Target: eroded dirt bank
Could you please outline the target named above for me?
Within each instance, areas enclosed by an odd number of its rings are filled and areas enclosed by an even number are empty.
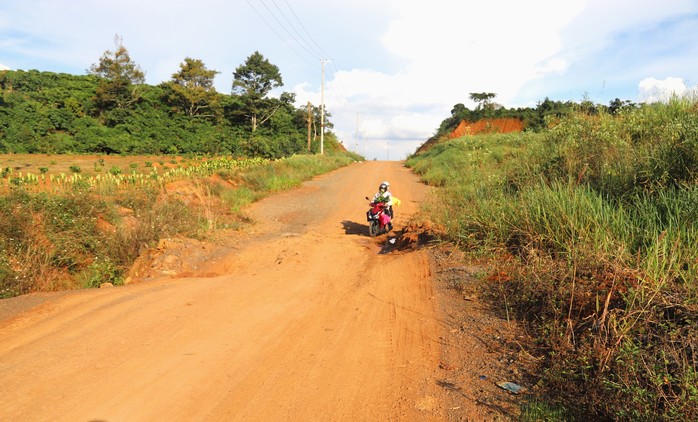
[[[39,301],[24,297],[3,302],[0,324],[0,420],[133,421],[174,420],[323,420],[503,420],[513,416],[512,399],[489,381],[508,369],[494,364],[505,353],[487,342],[490,337],[501,342],[500,321],[478,318],[464,326],[462,299],[454,299],[437,281],[435,259],[428,249],[401,251],[392,248],[385,235],[375,239],[367,236],[365,196],[373,194],[381,180],[390,180],[392,193],[403,201],[396,211],[395,232],[399,232],[429,191],[399,162],[365,162],[317,178],[298,189],[270,197],[253,205],[248,212],[259,222],[230,246],[216,251],[191,274],[168,274],[128,286],[45,295]]]

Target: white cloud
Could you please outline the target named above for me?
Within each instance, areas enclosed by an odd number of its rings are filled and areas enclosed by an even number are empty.
[[[543,62],[535,67],[537,76],[542,77],[547,74],[556,73],[561,73],[565,71],[569,66],[567,61],[563,59],[557,58],[553,58]]]
[[[364,131],[368,140],[374,139],[371,156],[381,156],[390,148],[392,158],[403,158],[434,134],[442,120],[448,117],[453,104],[468,102],[470,92],[496,92],[498,102],[506,104],[528,80],[550,73],[563,71],[567,64],[563,59],[549,59],[562,48],[559,31],[582,10],[583,1],[562,2],[551,0],[528,2],[515,2],[499,0],[474,4],[447,0],[418,1],[393,0],[394,15],[380,39],[386,50],[404,64],[397,72],[389,73],[373,69],[356,69],[334,73],[328,85],[326,100],[341,139],[352,138],[357,133],[354,128],[357,112],[362,116],[360,131]],[[347,103],[357,110],[344,114],[336,107]],[[334,91],[342,86],[344,93]]]
[[[466,99],[469,92],[497,92],[499,100],[505,102],[514,95],[524,83],[543,72],[558,70],[560,61],[553,62],[558,66],[551,69],[538,65],[562,49],[559,31],[583,9],[581,1],[563,2],[546,0],[531,2],[492,1],[476,3],[435,0],[430,2],[410,3],[400,6],[400,16],[392,21],[382,40],[389,51],[408,60],[407,79],[415,86],[430,87],[426,94],[433,98],[458,98],[460,102]]]
[[[10,67],[9,67],[2,63],[0,63],[0,70],[10,70]]]
[[[652,77],[648,77],[641,81],[638,86],[639,90],[639,101],[647,103],[660,102],[666,102],[675,97],[682,97],[694,95],[698,92],[698,87],[688,88],[683,79],[675,77],[668,77],[663,80],[659,80]]]

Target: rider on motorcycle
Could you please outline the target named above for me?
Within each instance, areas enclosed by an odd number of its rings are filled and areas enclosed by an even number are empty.
[[[392,194],[388,190],[390,185],[388,181],[383,181],[379,186],[378,192],[373,196],[373,202],[383,202],[385,205],[384,212],[393,218],[393,212],[392,208],[393,202]]]

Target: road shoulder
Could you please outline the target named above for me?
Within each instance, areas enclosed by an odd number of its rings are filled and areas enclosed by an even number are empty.
[[[506,317],[499,316],[477,293],[479,280],[476,276],[483,269],[468,262],[462,253],[452,245],[441,245],[430,249],[434,271],[434,287],[438,295],[443,321],[441,359],[436,382],[443,389],[442,401],[448,421],[489,421],[518,420],[521,405],[527,398],[526,392],[530,390],[536,361],[524,350],[525,337],[522,329],[514,322],[507,322]],[[511,386],[503,383],[513,383],[524,389],[515,394],[499,385]]]

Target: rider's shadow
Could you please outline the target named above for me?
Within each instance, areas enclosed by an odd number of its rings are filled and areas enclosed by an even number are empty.
[[[361,224],[354,222],[345,220],[341,222],[345,231],[345,234],[350,235],[368,235],[368,225]]]

